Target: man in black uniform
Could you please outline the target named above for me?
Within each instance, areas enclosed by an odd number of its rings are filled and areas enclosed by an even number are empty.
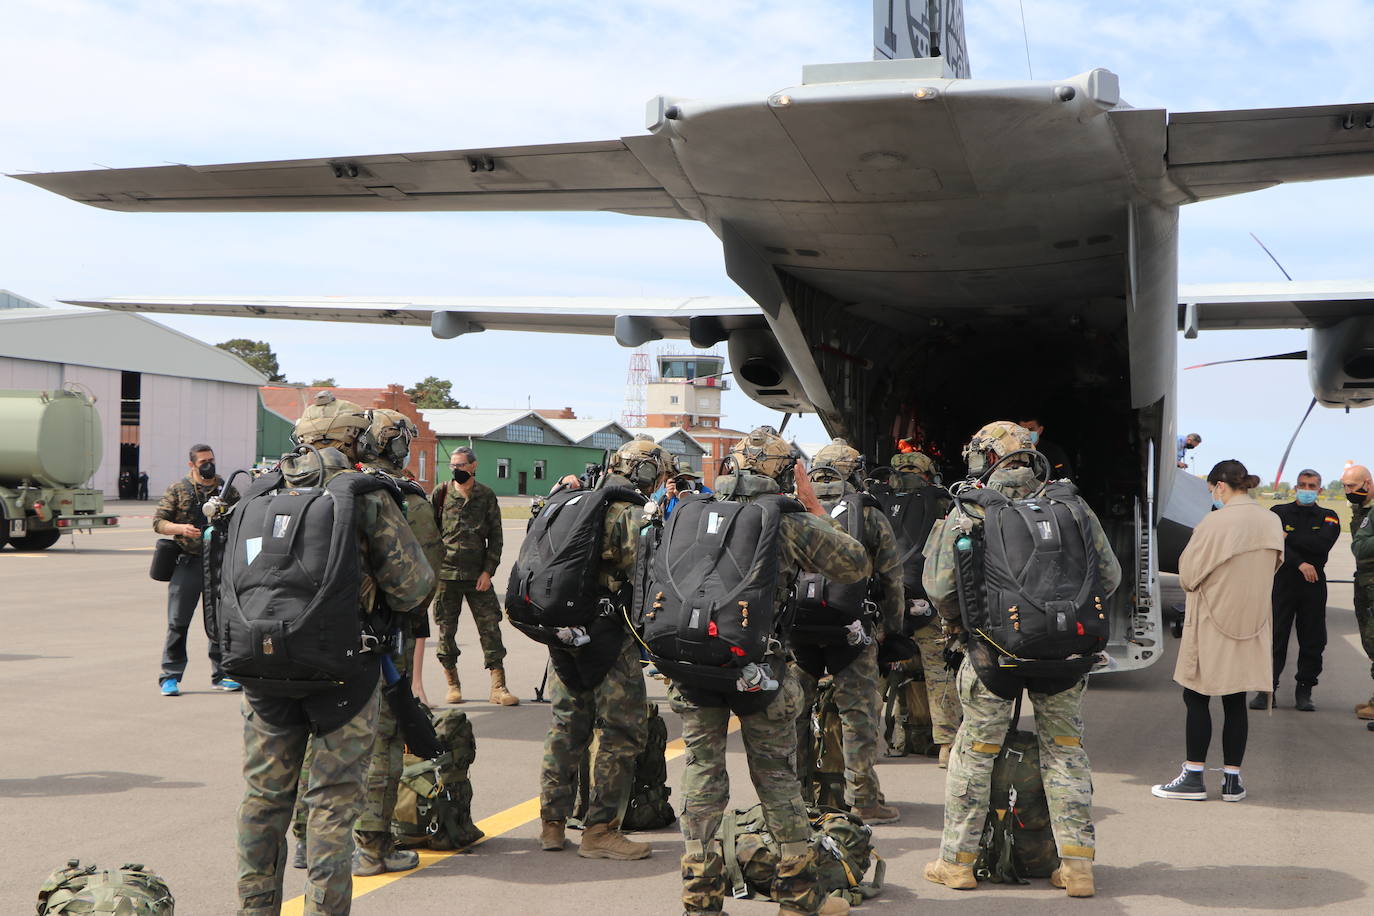
[[[1018,424],[1030,432],[1031,442],[1035,450],[1045,455],[1049,460],[1052,470],[1051,479],[1070,479],[1075,475],[1066,450],[1043,437],[1044,427],[1038,414],[1030,413],[1027,419],[1019,420]]]
[[[1322,668],[1322,654],[1327,643],[1326,616],[1327,585],[1324,569],[1330,550],[1340,535],[1340,523],[1336,513],[1317,505],[1317,498],[1321,489],[1321,475],[1307,468],[1298,474],[1295,501],[1274,507],[1272,511],[1280,517],[1285,535],[1285,555],[1283,564],[1275,574],[1272,596],[1273,630],[1273,681],[1276,690],[1286,659],[1290,633],[1296,627],[1298,646],[1295,699],[1296,708],[1303,711],[1314,711],[1311,694]],[[1250,709],[1268,709],[1272,695],[1260,693],[1250,702]]]

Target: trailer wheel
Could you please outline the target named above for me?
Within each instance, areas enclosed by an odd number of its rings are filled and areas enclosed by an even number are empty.
[[[11,539],[11,543],[15,550],[30,552],[44,550],[54,545],[60,538],[62,532],[55,530],[38,531],[24,536]]]

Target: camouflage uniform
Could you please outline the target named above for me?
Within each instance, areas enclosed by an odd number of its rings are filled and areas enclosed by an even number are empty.
[[[879,509],[867,505],[864,509],[863,543],[876,578],[881,582],[880,612],[881,621],[873,642],[852,661],[838,671],[830,671],[835,685],[834,696],[840,717],[845,776],[845,801],[851,808],[866,808],[882,801],[882,794],[876,770],[882,724],[882,685],[877,661],[878,643],[883,633],[900,633],[904,608],[902,568],[899,561],[894,534],[888,520]],[[802,691],[801,713],[797,721],[798,746],[811,738],[811,710],[815,702],[818,679],[794,661],[790,665]],[[832,510],[838,501],[822,501],[826,509]]]
[[[1371,677],[1374,677],[1374,525],[1370,501],[1364,505],[1352,507],[1351,529],[1352,539],[1351,548],[1356,560],[1353,602],[1362,648],[1371,661]],[[1368,703],[1374,706],[1374,695]]]
[[[766,659],[773,671],[782,672],[780,687],[764,709],[740,714],[739,720],[750,772],[770,832],[781,845],[781,859],[772,888],[772,897],[787,908],[808,914],[816,914],[825,900],[817,885],[815,855],[809,844],[810,829],[795,772],[796,720],[802,709],[802,690],[780,655]],[[683,905],[688,914],[721,913],[727,888],[721,847],[717,837],[729,796],[726,747],[731,701],[748,694],[716,694],[672,683],[669,692],[670,707],[681,716],[687,754],[682,786],[683,809],[680,821],[686,848],[682,861]],[[786,602],[788,585],[799,570],[817,572],[844,584],[859,581],[872,571],[864,546],[848,536],[833,518],[790,512],[782,517],[778,603]],[[771,431],[757,430],[736,446],[737,466],[755,466],[775,477],[783,472],[767,463],[790,459],[790,447]],[[716,498],[730,499],[743,477],[730,474],[717,479]],[[747,449],[786,449],[782,456],[750,454]]]
[[[182,551],[168,586],[167,629],[158,683],[171,679],[183,679],[187,665],[186,643],[189,627],[201,598],[203,586],[202,540],[177,534],[173,538]],[[203,504],[223,485],[223,480],[216,475],[209,483],[189,475],[168,487],[155,511],[152,526],[155,532],[166,535],[166,524],[190,524],[203,529],[207,522],[202,511]],[[220,665],[221,653],[217,642],[211,641],[208,647],[212,683],[218,683],[223,677]]]
[[[244,701],[246,793],[238,812],[239,916],[267,916],[280,912],[287,847],[285,838],[308,744],[315,748],[309,767],[310,787],[304,796],[308,819],[306,914],[346,914],[351,910],[353,827],[363,800],[362,779],[374,740],[379,700],[377,667],[370,675],[326,693],[300,699],[262,696],[246,688]],[[379,591],[390,608],[414,608],[434,587],[433,573],[400,510],[388,493],[372,492],[359,497],[358,539],[364,574],[359,593],[360,609],[375,607]],[[287,483],[314,482],[317,466],[313,457],[282,462]],[[326,479],[349,471],[349,459],[337,450],[325,448]]]
[[[502,518],[496,495],[491,488],[474,481],[470,496],[464,498],[456,483],[443,483],[434,498],[437,506],[440,492],[443,500],[439,520],[445,555],[438,571],[440,582],[434,605],[435,621],[441,632],[437,655],[443,668],[454,669],[461,652],[456,643],[456,633],[463,600],[467,600],[477,627],[486,669],[501,668],[506,653],[500,632],[501,610],[494,585],[485,591],[477,590],[477,579],[483,571],[493,578],[500,563],[503,544]]]
[[[964,717],[950,757],[941,858],[947,862],[969,867],[975,862],[981,830],[988,811],[993,765],[1010,725],[1014,704],[987,690],[976,673],[969,652],[960,668],[957,684]],[[1053,830],[1061,858],[1092,860],[1095,846],[1091,814],[1092,787],[1090,762],[1082,746],[1083,724],[1080,707],[1087,682],[1086,676],[1068,689],[1053,695],[1030,690],[1041,754],[1041,766]],[[933,528],[924,551],[927,558],[922,581],[930,601],[944,620],[960,624],[955,543],[962,534],[955,512]],[[1098,571],[1107,594],[1113,593],[1121,582],[1121,568],[1096,516],[1089,511],[1091,537],[1098,555]],[[995,449],[997,455],[1030,448],[1029,437],[1023,428],[1003,421],[981,429],[975,440],[991,429],[995,436],[1016,440]],[[989,484],[1012,499],[1028,497],[1035,488],[1001,484],[996,471]],[[982,523],[978,506],[965,506],[976,525]]]
[[[550,671],[550,694],[553,717],[545,743],[540,782],[540,817],[545,822],[566,821],[574,809],[579,765],[590,744],[594,729],[600,729],[600,740],[591,766],[587,813],[583,820],[585,828],[618,820],[632,789],[635,758],[643,748],[647,737],[646,693],[638,646],[621,620],[597,638],[619,640],[620,646],[611,668],[595,686],[584,690],[567,684],[553,665]],[[608,593],[619,594],[634,569],[640,507],[624,502],[611,504],[607,509],[603,533],[601,559],[601,585]],[[551,647],[551,653],[562,653],[566,664],[575,665],[575,653]],[[607,485],[628,485],[628,481],[615,480]]]

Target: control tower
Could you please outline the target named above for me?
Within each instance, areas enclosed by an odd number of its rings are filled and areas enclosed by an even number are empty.
[[[713,353],[689,352],[662,352],[656,358],[656,370],[646,386],[645,409],[647,427],[659,429],[676,427],[683,429],[708,450],[702,461],[703,478],[708,487],[714,484],[717,468],[734,443],[745,436],[744,432],[722,427],[722,392],[730,386],[724,378],[724,357]]]

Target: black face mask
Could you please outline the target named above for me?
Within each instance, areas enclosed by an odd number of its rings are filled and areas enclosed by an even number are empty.
[[[467,483],[471,479],[472,475],[467,471],[459,469],[453,469],[453,478],[454,482],[460,485]]]
[[[216,468],[213,461],[206,461],[201,463],[197,466],[200,477],[205,480],[212,480],[216,475]]]
[[[1369,495],[1368,491],[1361,490],[1345,494],[1348,501],[1355,506],[1363,506]]]

